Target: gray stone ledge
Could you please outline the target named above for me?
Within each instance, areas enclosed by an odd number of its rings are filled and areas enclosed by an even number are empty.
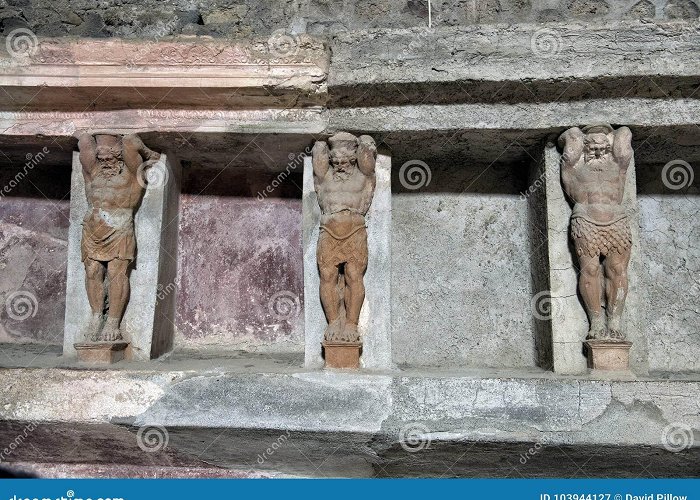
[[[364,372],[356,373],[303,370],[281,360],[257,361],[243,358],[217,363],[208,359],[209,369],[190,366],[184,361],[159,362],[147,369],[145,364],[131,363],[128,370],[68,369],[64,368],[6,369],[0,371],[0,421],[61,422],[75,424],[161,425],[172,428],[270,429],[274,430],[392,436],[408,425],[419,425],[433,441],[536,442],[556,444],[610,444],[662,446],[662,437],[669,424],[694,429],[696,446],[700,444],[699,377],[689,377],[670,380],[591,375],[580,377],[557,376],[549,372],[504,370],[480,371],[409,370],[379,373]]]

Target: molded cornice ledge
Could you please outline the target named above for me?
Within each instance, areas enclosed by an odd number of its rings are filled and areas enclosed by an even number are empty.
[[[0,48],[0,119],[6,134],[19,135],[37,133],[31,125],[41,123],[48,128],[48,135],[64,135],[70,132],[70,126],[59,127],[59,120],[70,122],[77,128],[98,128],[106,121],[113,127],[137,131],[163,129],[222,131],[255,131],[260,121],[280,121],[279,132],[285,132],[287,123],[301,122],[304,128],[320,119],[321,111],[327,100],[327,80],[330,52],[325,42],[306,35],[296,36],[281,42],[273,38],[238,41],[224,41],[198,37],[156,41],[68,39],[37,39],[27,35],[25,39],[9,39]],[[244,130],[238,130],[237,123],[248,124]]]

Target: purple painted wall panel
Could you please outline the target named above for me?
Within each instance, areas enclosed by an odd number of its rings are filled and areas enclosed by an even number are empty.
[[[70,180],[70,167],[37,166],[15,183],[16,175],[22,168],[15,165],[2,165],[0,169],[0,189],[7,187],[0,199],[0,342],[34,342],[50,344],[62,344],[64,323]]]
[[[301,185],[301,179],[289,178],[269,196],[259,198],[255,195],[274,179],[272,174],[234,169],[222,170],[193,169],[185,172],[180,208],[179,260],[177,285],[178,293],[176,324],[179,334],[178,345],[188,347],[217,345],[227,349],[271,351],[303,351],[303,273],[301,231],[301,191],[295,185]]]

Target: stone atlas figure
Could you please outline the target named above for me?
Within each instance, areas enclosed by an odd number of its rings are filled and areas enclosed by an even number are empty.
[[[349,133],[341,132],[329,137],[328,144],[322,140],[315,143],[312,156],[315,189],[322,213],[317,251],[317,259],[320,276],[320,297],[328,324],[324,337],[325,342],[340,343],[359,343],[358,321],[365,294],[363,278],[368,265],[368,252],[365,216],[372,202],[376,181],[375,175],[376,147],[374,140],[366,135],[357,137]]]
[[[83,221],[81,248],[81,257],[85,267],[87,293],[92,315],[85,334],[87,340],[112,342],[122,339],[120,323],[128,301],[130,291],[128,273],[129,264],[135,259],[136,245],[134,226],[134,212],[143,195],[145,183],[145,170],[158,161],[160,155],[146,147],[137,135],[126,136],[103,134],[84,134],[79,138],[80,162],[82,167],[89,210]],[[103,325],[103,313],[105,309],[105,276],[107,276],[107,314]]]
[[[613,341],[625,341],[625,336],[620,322],[628,289],[627,269],[630,258],[632,239],[627,213],[622,205],[627,172],[633,155],[631,144],[632,133],[626,126],[615,130],[609,125],[593,125],[580,129],[576,127],[565,131],[558,140],[563,152],[561,163],[561,178],[565,192],[575,203],[571,217],[571,234],[580,265],[579,289],[590,321],[589,339]],[[603,302],[606,310],[607,322],[604,314]]]

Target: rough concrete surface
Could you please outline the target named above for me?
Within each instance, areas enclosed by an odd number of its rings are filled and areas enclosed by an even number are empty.
[[[68,467],[83,464],[83,474],[100,474],[99,464],[115,463],[136,466],[215,466],[242,472],[322,476],[425,475],[504,475],[503,462],[519,468],[520,455],[538,443],[539,465],[519,469],[524,476],[552,475],[627,476],[643,474],[636,461],[668,476],[697,476],[697,431],[700,421],[697,405],[698,381],[681,379],[660,381],[555,377],[545,372],[510,371],[511,377],[491,378],[476,373],[407,371],[390,376],[288,371],[284,364],[259,374],[243,367],[256,361],[240,359],[223,371],[210,359],[210,369],[191,370],[188,361],[161,362],[162,371],[146,370],[146,364],[132,364],[132,369],[103,371],[54,369],[6,370],[0,373],[2,432],[9,442],[30,422],[35,422],[10,460],[21,462],[61,463]],[[144,453],[138,447],[137,430],[160,427],[168,442],[159,453]],[[662,445],[672,431],[686,437],[686,447],[672,454]],[[607,469],[586,463],[593,456],[626,457]],[[450,473],[441,460],[456,463],[469,450],[474,456]],[[582,470],[558,463],[553,459],[569,453]],[[309,457],[312,464],[299,459],[300,452]],[[410,454],[401,443],[419,452]],[[416,470],[408,465],[425,465]]]
[[[32,0],[24,2],[8,0],[2,4],[2,29],[4,33],[18,27],[28,27],[41,36],[61,36],[149,38],[156,39],[175,34],[206,35],[217,37],[244,37],[253,34],[269,34],[279,30],[289,33],[327,34],[365,28],[402,28],[428,25],[428,4],[422,0],[300,0],[237,0],[230,2],[215,0],[175,0],[165,3],[154,0],[127,0],[116,3],[96,4],[88,0]],[[576,19],[585,21],[627,19],[698,19],[700,8],[696,0],[490,0],[486,1],[432,0],[432,21],[434,26],[524,22],[546,22]]]

